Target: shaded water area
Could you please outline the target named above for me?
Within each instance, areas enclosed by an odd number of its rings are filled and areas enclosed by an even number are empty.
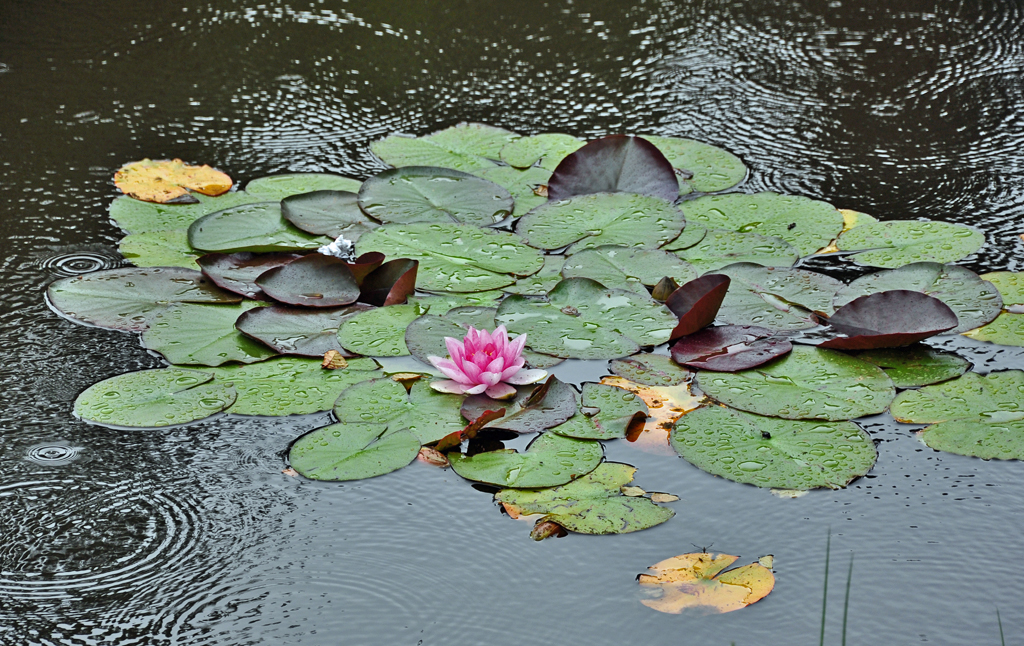
[[[526,523],[511,520],[458,475],[419,463],[381,478],[346,484],[316,483],[282,474],[283,452],[296,435],[327,423],[327,416],[258,419],[227,416],[181,428],[147,432],[116,431],[79,422],[70,415],[75,395],[102,378],[163,364],[127,334],[78,326],[57,317],[43,304],[43,287],[55,278],[117,265],[119,231],[107,218],[114,169],[130,159],[175,157],[219,167],[240,181],[285,171],[329,171],[362,179],[384,167],[367,152],[369,143],[395,131],[421,135],[463,121],[480,121],[524,133],[565,132],[585,137],[621,132],[689,137],[724,147],[742,157],[752,174],[741,190],[797,193],[888,219],[926,218],[977,225],[987,235],[987,247],[963,263],[974,270],[1021,269],[1024,193],[1024,8],[1020,1],[586,2],[196,2],[129,4],[7,0],[0,4],[0,315],[0,644],[520,644],[527,641],[674,644],[809,644],[818,638],[827,533],[831,527],[833,571],[826,643],[839,643],[845,565],[856,554],[847,632],[850,644],[998,644],[997,606],[1010,644],[1024,635],[1021,507],[1024,503],[1024,465],[933,452],[887,414],[858,421],[880,444],[874,471],[842,491],[815,491],[794,501],[710,476],[662,449],[609,442],[606,457],[638,466],[636,485],[677,494],[676,518],[651,530],[620,536],[579,536],[533,543]],[[748,561],[774,553],[777,589],[751,608],[722,616],[662,615],[642,606],[635,576],[656,561],[709,545]],[[1024,352],[943,336],[933,344],[960,352],[981,371],[1024,366]],[[587,363],[575,377],[597,381],[603,367]]]

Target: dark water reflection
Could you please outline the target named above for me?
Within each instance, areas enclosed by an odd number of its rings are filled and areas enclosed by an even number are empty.
[[[295,436],[324,419],[251,420],[229,416],[191,427],[151,433],[114,432],[74,421],[70,405],[80,390],[113,374],[162,365],[129,335],[75,326],[54,316],[42,303],[42,287],[54,278],[115,263],[118,232],[106,218],[113,169],[127,159],[176,157],[216,165],[240,180],[279,171],[334,171],[362,178],[382,167],[368,152],[368,142],[395,131],[420,134],[471,119],[527,132],[564,131],[586,137],[620,131],[687,136],[718,144],[742,156],[752,171],[746,190],[769,189],[818,197],[886,219],[923,217],[974,224],[984,230],[990,244],[967,263],[976,269],[1020,269],[1024,182],[1024,7],[1020,1],[958,2],[518,2],[189,2],[139,5],[9,0],[0,4],[0,325],[0,387],[0,644],[510,644],[539,639],[593,643],[806,644],[817,636],[826,531],[832,527],[835,564],[857,552],[850,610],[850,643],[997,643],[996,605],[1009,635],[1024,634],[1019,556],[1024,467],[932,452],[886,415],[864,423],[881,445],[873,473],[842,492],[816,492],[794,501],[713,478],[677,460],[610,442],[607,456],[639,466],[638,485],[681,495],[673,521],[637,535],[529,541],[527,525],[510,520],[456,475],[419,464],[380,479],[344,485],[316,484],[282,475],[280,453]],[[749,558],[775,553],[779,585],[768,599],[742,612],[712,617],[663,617],[640,606],[634,576],[655,561],[714,542],[714,548]],[[986,369],[1024,365],[1021,353],[959,338],[941,341]],[[829,643],[838,642],[839,614],[830,617]],[[833,600],[842,596],[842,575],[834,576]],[[76,449],[77,459],[61,460],[60,449]]]

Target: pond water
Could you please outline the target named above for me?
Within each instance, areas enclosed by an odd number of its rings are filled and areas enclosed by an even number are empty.
[[[1021,507],[1024,503],[1024,465],[933,452],[887,414],[859,421],[880,444],[874,471],[842,491],[815,491],[795,501],[710,476],[664,450],[611,441],[606,457],[639,466],[636,485],[679,495],[675,518],[651,530],[620,536],[579,536],[533,543],[528,524],[503,516],[490,499],[451,472],[418,463],[387,476],[348,484],[317,483],[284,475],[282,452],[296,435],[326,423],[327,416],[258,419],[227,416],[182,428],[149,432],[116,431],[75,421],[70,408],[79,391],[106,377],[163,364],[129,335],[75,325],[54,315],[43,302],[43,287],[55,278],[117,265],[119,230],[107,219],[113,169],[130,159],[176,157],[219,167],[240,181],[284,171],[330,171],[362,179],[384,167],[368,153],[368,143],[394,132],[423,134],[463,121],[480,121],[526,133],[566,132],[587,138],[620,131],[690,137],[723,147],[741,156],[752,172],[742,190],[773,190],[819,198],[884,219],[928,218],[976,225],[986,233],[988,246],[962,264],[975,270],[1020,269],[1024,182],[1024,4],[1015,0],[945,3],[916,1],[648,2],[274,2],[91,3],[87,8],[49,0],[0,3],[0,238],[0,319],[5,333],[0,341],[0,644],[517,644],[533,642],[708,644],[814,644],[820,629],[826,537],[833,533],[827,643],[839,643],[846,566],[855,553],[847,632],[850,643],[998,644],[997,607],[1010,644],[1024,633]],[[635,576],[656,561],[711,545],[746,562],[774,553],[777,584],[771,596],[745,610],[720,616],[663,615],[643,607]],[[981,370],[1024,366],[1024,352],[943,336],[934,345],[959,351]],[[577,366],[576,379],[597,380],[604,364]]]

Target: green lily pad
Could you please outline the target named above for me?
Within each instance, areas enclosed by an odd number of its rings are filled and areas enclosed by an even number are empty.
[[[996,287],[1002,297],[1004,307],[1011,307],[1024,305],[1024,273],[1016,272],[1002,271],[983,274],[979,276],[982,280],[988,281]]]
[[[643,424],[649,413],[646,403],[634,393],[609,385],[587,382],[583,384],[580,411],[566,422],[551,429],[553,433],[580,439],[607,440],[624,438],[632,425],[636,423]]]
[[[523,169],[537,165],[541,168],[552,172],[564,158],[585,145],[586,141],[570,135],[555,133],[546,133],[538,135],[519,138],[505,145],[500,151],[500,159],[512,167]]]
[[[281,306],[253,308],[240,315],[235,323],[235,328],[249,337],[261,342],[282,354],[315,357],[322,357],[327,351],[334,350],[345,356],[352,356],[340,346],[338,331],[345,322],[360,313],[373,308],[362,303],[344,307],[324,309],[311,309]]]
[[[562,281],[545,297],[508,296],[499,307],[494,320],[505,325],[509,331],[516,334],[529,333],[528,346],[537,352],[567,358],[590,359],[612,359],[634,354],[641,346],[665,343],[678,320],[666,307],[647,296],[624,290],[608,289],[595,281],[584,278],[570,278]]]
[[[152,318],[171,303],[182,302],[205,303],[238,303],[242,297],[220,290],[198,271],[176,268],[122,268],[98,271],[79,276],[57,280],[48,287],[46,294],[49,305],[63,316],[75,321],[104,328],[128,331],[143,331],[148,327]]]
[[[771,191],[753,194],[733,194],[705,196],[683,203],[681,207],[688,221],[701,223],[710,229],[726,229],[743,233],[754,233],[783,239],[797,249],[801,255],[809,255],[826,246],[839,234],[843,227],[843,216],[835,207],[828,203],[799,196],[780,195]]]
[[[536,194],[534,190],[541,186],[545,186],[551,177],[551,171],[538,167],[519,169],[508,166],[497,166],[473,172],[477,176],[502,186],[510,193],[514,200],[513,216],[518,217],[538,206],[547,202],[547,198]]]
[[[188,244],[186,229],[176,229],[129,234],[119,242],[118,250],[129,262],[138,267],[180,267],[194,270],[197,266],[196,260],[201,254]]]
[[[950,263],[960,260],[978,251],[984,245],[984,235],[979,230],[965,225],[952,223],[902,220],[873,223],[855,227],[838,236],[837,247],[843,251],[860,251],[850,257],[856,264],[887,268],[895,268],[918,262]]]
[[[959,376],[965,373],[971,365],[969,361],[955,354],[936,350],[922,344],[916,344],[905,348],[871,350],[853,353],[856,358],[876,365],[883,369],[890,377],[897,388],[910,388],[939,383]]]
[[[718,321],[734,325],[758,326],[776,330],[798,330],[814,327],[818,324],[812,313],[818,311],[829,315],[833,310],[832,302],[836,294],[845,286],[839,280],[807,270],[784,268],[770,268],[751,263],[738,263],[718,269],[715,273],[728,276],[731,280],[728,291],[718,312]]]
[[[154,317],[149,328],[143,332],[142,341],[144,347],[159,353],[173,364],[216,366],[230,362],[253,363],[275,356],[277,352],[263,344],[244,335],[235,328],[235,322],[242,313],[263,303],[247,301],[242,303],[230,305],[174,304]]]
[[[281,200],[281,209],[283,217],[297,228],[309,234],[326,236],[334,239],[342,235],[348,240],[354,242],[363,234],[380,226],[368,218],[358,206],[358,193],[343,191],[325,191],[327,190],[290,196]]]
[[[165,204],[141,201],[127,196],[121,196],[113,200],[109,209],[109,216],[118,226],[127,232],[135,234],[150,232],[180,229],[185,229],[197,219],[210,213],[232,207],[264,200],[262,198],[240,191],[226,193],[216,197],[206,196],[197,192],[190,193],[199,202],[191,204]]]
[[[424,313],[423,309],[415,304],[406,304],[383,307],[359,313],[345,321],[338,332],[339,341],[343,348],[356,354],[371,356],[405,356],[411,354],[405,342],[405,330],[413,321]]]
[[[502,291],[487,291],[474,293],[454,293],[415,295],[408,298],[408,304],[416,304],[433,315],[442,315],[455,308],[464,307],[496,307],[504,296]]]
[[[421,316],[408,325],[405,332],[405,342],[411,354],[422,362],[429,364],[428,356],[446,357],[448,353],[444,338],[449,337],[461,340],[465,337],[469,326],[490,331],[496,327],[494,320],[495,308],[461,307],[452,309],[440,316],[428,314]]]
[[[551,487],[562,485],[591,472],[600,464],[603,456],[603,448],[600,442],[574,439],[551,433],[544,433],[534,439],[523,454],[511,449],[491,451],[468,456],[453,452],[447,454],[453,470],[463,478],[497,486],[529,489]]]
[[[636,468],[626,464],[605,462],[587,475],[562,486],[536,491],[526,491],[518,489],[505,489],[495,494],[495,500],[501,502],[510,515],[545,514],[538,522],[553,521],[570,531],[586,534],[619,534],[643,530],[663,523],[674,515],[674,511],[657,505],[645,497],[626,497],[621,492],[622,488],[632,481]]]
[[[689,177],[681,176],[679,181],[682,195],[692,190],[707,192],[721,191],[739,184],[746,176],[746,169],[739,157],[727,151],[708,144],[688,139],[644,135],[643,138],[655,145],[665,156],[674,168],[693,175]]]
[[[663,250],[676,252],[691,248],[701,242],[706,236],[708,232],[707,228],[700,224],[695,222],[687,222],[684,229],[679,236],[662,247]]]
[[[503,147],[518,137],[515,133],[483,124],[465,123],[422,137],[416,138],[394,135],[370,144],[371,151],[384,162],[394,167],[415,166],[436,166],[469,172],[498,165],[497,160]]]
[[[733,407],[762,415],[793,419],[847,420],[883,412],[895,395],[894,383],[879,367],[836,351],[804,346],[794,346],[790,354],[753,369],[732,373],[699,372],[696,377],[697,384],[709,397]]]
[[[419,222],[461,223],[485,226],[500,222],[512,212],[513,200],[509,192],[495,183],[467,173],[445,168],[425,166],[405,166],[384,171],[364,182],[359,193],[359,206],[366,214],[384,223],[409,224]]]
[[[572,254],[585,249],[608,245],[620,245],[635,247],[657,248],[676,238],[683,229],[685,222],[682,212],[670,203],[660,198],[627,193],[599,193],[576,196],[568,199],[547,202],[521,217],[516,224],[516,231],[527,244],[540,249],[553,250],[568,246],[566,253]]]
[[[831,422],[784,420],[713,405],[702,407],[683,416],[677,421],[670,435],[670,443],[679,455],[702,470],[734,481],[769,488],[793,490],[807,490],[820,487],[839,488],[869,472],[877,459],[877,452],[870,436],[853,423],[846,421]]]
[[[920,292],[938,299],[950,307],[959,319],[959,325],[948,333],[962,333],[993,321],[1002,309],[1003,301],[994,285],[984,280],[968,269],[953,265],[944,265],[932,262],[912,263],[894,270],[879,272],[858,278],[837,293],[833,305],[838,308],[861,296],[886,291],[905,289]]]
[[[233,414],[271,416],[299,415],[331,410],[342,391],[356,383],[382,377],[383,373],[376,362],[367,358],[349,358],[347,367],[342,369],[323,369],[320,360],[290,357],[281,357],[250,365],[236,364],[209,369],[218,382],[233,386],[238,394],[236,402],[228,411]]]
[[[999,313],[996,319],[986,325],[963,333],[964,335],[980,341],[987,341],[998,345],[1024,347],[1024,314],[1010,313]]]
[[[644,285],[654,287],[663,277],[670,277],[678,283],[685,283],[697,277],[699,273],[692,265],[679,259],[676,255],[665,251],[633,248],[609,245],[581,251],[570,256],[565,261],[560,274],[565,278],[582,277],[595,280],[610,288],[627,289],[648,295]]]
[[[415,434],[407,430],[389,431],[386,426],[377,424],[337,423],[310,432],[300,437],[289,449],[289,465],[301,475],[310,479],[328,481],[347,481],[376,477],[405,467],[415,459],[420,449],[420,443]]]
[[[409,430],[415,434],[421,444],[433,443],[454,432],[461,430],[466,424],[460,413],[463,397],[435,392],[425,380],[415,381],[408,392],[403,385],[388,378],[359,382],[344,391],[335,403],[334,414],[340,422],[350,424],[386,424],[389,431]]]
[[[751,233],[740,233],[733,231],[711,228],[699,242],[684,249],[674,250],[675,240],[664,248],[673,252],[680,258],[693,266],[701,273],[711,272],[734,263],[750,263],[773,267],[790,267],[801,257],[796,248],[780,238]]]
[[[279,201],[290,196],[295,195],[327,190],[332,191],[343,191],[357,193],[360,189],[360,181],[337,175],[322,173],[297,173],[275,175],[258,178],[251,181],[247,184],[245,189],[246,193],[265,201]]]
[[[553,377],[549,377],[549,381],[542,385],[529,386],[516,388],[517,393],[512,400],[495,400],[485,395],[473,395],[466,398],[462,406],[462,414],[466,419],[476,420],[487,411],[505,411],[505,415],[486,423],[485,428],[502,429],[522,434],[539,432],[557,426],[576,414],[578,409],[578,396],[573,387]]]
[[[214,377],[211,373],[175,368],[140,371],[119,375],[93,385],[79,395],[74,404],[74,415],[86,421],[108,426],[132,428],[154,428],[185,424],[211,416],[229,407],[236,401],[235,389],[219,383],[211,383]]]
[[[640,353],[627,358],[614,360],[609,365],[609,369],[612,373],[623,377],[634,383],[651,386],[675,386],[691,380],[694,372],[678,365],[669,356],[649,353]]]
[[[555,287],[562,279],[561,270],[566,259],[564,255],[543,255],[544,264],[541,269],[536,273],[518,280],[513,284],[502,288],[504,292],[523,295],[545,295]]]
[[[528,276],[539,270],[544,263],[539,251],[528,246],[515,234],[466,225],[431,223],[417,223],[405,225],[386,225],[363,236],[355,245],[359,254],[375,251],[383,253],[388,257],[408,258],[420,261],[417,287],[428,291],[477,292],[497,289],[515,283],[515,276]]]
[[[212,252],[264,252],[312,250],[330,242],[327,238],[308,234],[300,230],[283,218],[279,202],[261,202],[234,207],[206,215],[192,223],[188,230],[188,243],[196,249]]]
[[[926,445],[933,449],[963,455],[987,459],[1020,460],[1024,459],[1024,420],[984,423],[986,422],[954,420],[929,426],[920,432],[920,436]]]

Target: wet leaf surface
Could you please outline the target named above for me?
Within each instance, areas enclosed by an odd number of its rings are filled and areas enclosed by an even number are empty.
[[[216,196],[228,191],[233,183],[229,176],[206,165],[200,166],[185,165],[180,159],[168,160],[144,160],[124,165],[115,172],[114,184],[124,193],[133,198],[149,202],[164,203],[174,202],[193,203],[198,200],[190,195],[191,190],[207,195]]]
[[[663,250],[678,251],[688,249],[701,242],[707,235],[708,229],[699,223],[687,221],[685,227],[678,237],[663,246]]]
[[[689,381],[694,376],[693,372],[677,364],[669,357],[664,355],[647,353],[641,353],[622,359],[618,359],[610,362],[609,367],[611,372],[638,384],[652,386],[674,386]]]
[[[277,253],[263,253],[240,252],[231,254],[212,253],[201,256],[197,261],[204,275],[219,287],[228,291],[250,298],[257,299],[263,296],[262,291],[256,283],[256,278],[270,269],[284,265],[303,257],[302,254],[285,252]]]
[[[315,310],[282,306],[265,307],[250,309],[237,318],[235,326],[242,333],[265,344],[281,354],[320,357],[332,350],[347,356],[352,356],[342,348],[338,339],[338,331],[345,322],[357,314],[373,308],[362,303],[344,307]]]
[[[566,258],[561,255],[543,255],[544,264],[538,272],[529,276],[518,279],[514,284],[501,288],[505,292],[515,294],[543,296],[553,289],[562,279],[561,270]]]
[[[561,200],[550,200],[520,218],[516,224],[516,231],[527,244],[540,249],[553,250],[568,246],[566,253],[572,254],[585,249],[608,245],[618,245],[655,249],[676,238],[682,230],[685,222],[682,212],[669,202],[657,197],[622,193],[598,193]]]
[[[538,436],[522,454],[510,448],[479,453],[470,457],[455,452],[447,454],[453,470],[463,478],[496,486],[530,489],[552,487],[565,484],[594,470],[603,458],[603,447],[599,442],[578,440],[550,433],[545,433]]]
[[[517,334],[528,333],[528,346],[535,351],[555,356],[584,359],[609,359],[623,357],[637,352],[640,346],[660,344],[668,340],[669,331],[676,325],[676,318],[669,310],[649,297],[623,290],[608,290],[595,281],[583,278],[572,278],[561,281],[546,297],[529,298],[516,295],[509,296],[499,306],[495,319],[497,323],[506,325],[510,332]]]
[[[47,288],[47,302],[60,314],[75,321],[104,328],[128,331],[144,331],[154,316],[165,309],[170,303],[229,303],[241,301],[240,297],[217,288],[198,271],[176,268],[157,268],[122,268],[98,271],[83,275],[57,280]]]
[[[283,218],[279,202],[261,202],[241,205],[206,215],[192,223],[188,230],[189,244],[196,249],[209,252],[233,253],[238,252],[271,252],[313,250],[331,241],[326,238],[305,233]]]
[[[462,405],[461,412],[466,419],[477,419],[487,411],[505,410],[505,415],[488,423],[485,427],[507,430],[522,434],[540,432],[561,424],[577,413],[577,393],[571,386],[553,377],[549,377],[549,382],[539,386],[519,387],[513,400],[495,400],[483,395],[473,395],[466,398]]]
[[[853,350],[902,347],[954,328],[958,325],[957,317],[949,307],[940,300],[919,292],[907,290],[893,290],[860,297],[839,308],[828,320],[828,324],[837,332],[844,335],[821,343],[819,347]]]
[[[980,279],[988,281],[996,287],[1002,297],[1004,307],[1011,307],[1024,305],[1024,273],[1020,272],[1015,272],[1003,271],[1001,272],[993,272],[980,275]]]
[[[543,260],[539,252],[528,246],[515,234],[466,225],[417,223],[406,225],[386,225],[363,236],[355,246],[359,254],[377,250],[390,258],[405,258],[419,261],[418,287],[429,291],[478,292],[497,289],[515,283],[515,276],[529,276],[541,268]]]
[[[687,172],[689,177],[679,176],[680,193],[687,193],[691,191],[712,192],[728,189],[740,183],[746,176],[746,169],[739,157],[727,151],[705,143],[687,139],[646,135],[642,137],[655,145],[665,156],[674,168]]]
[[[679,287],[670,294],[665,301],[666,306],[679,320],[670,335],[670,341],[693,334],[714,322],[728,291],[731,281],[728,276],[720,274],[710,274],[690,281]]]
[[[289,463],[300,474],[309,479],[332,481],[344,481],[364,479],[386,474],[406,466],[416,458],[420,449],[420,443],[415,434],[407,430],[389,431],[387,426],[376,424],[346,423],[336,423],[303,435],[289,449]]]
[[[976,228],[954,223],[901,220],[873,223],[855,227],[838,237],[837,248],[843,251],[860,251],[849,257],[857,264],[885,268],[895,268],[918,262],[950,263],[960,260],[979,250],[984,245],[984,235]]]
[[[738,482],[767,488],[804,490],[822,487],[839,488],[869,472],[876,460],[877,452],[870,436],[850,421],[834,421],[830,422],[780,419],[776,417],[767,417],[716,405],[711,405],[697,409],[680,418],[671,434],[671,445],[680,456],[704,471]]]
[[[781,195],[771,192],[751,194],[733,194],[705,196],[680,205],[688,221],[700,223],[710,229],[725,229],[742,233],[753,233],[782,239],[795,247],[800,255],[809,255],[829,244],[840,232],[843,226],[843,216],[837,209],[828,203],[799,196]]]
[[[741,233],[720,229],[709,229],[700,241],[684,249],[675,250],[676,244],[688,244],[689,240],[678,242],[674,241],[666,245],[665,249],[672,251],[681,259],[691,264],[701,273],[713,271],[734,263],[746,262],[775,267],[790,267],[801,257],[797,249],[783,239],[754,233]]]
[[[605,462],[588,474],[563,486],[533,491],[518,489],[504,489],[496,494],[495,498],[513,518],[531,514],[545,514],[537,523],[553,522],[570,531],[587,534],[619,534],[643,530],[665,522],[675,514],[671,509],[660,507],[647,498],[626,496],[621,493],[622,487],[632,481],[636,468],[626,464]]]
[[[187,238],[187,229],[176,229],[129,234],[119,242],[118,250],[128,262],[138,267],[179,267],[195,270],[197,266],[196,259],[202,254],[189,246]]]
[[[689,382],[673,386],[649,386],[632,382],[621,376],[606,376],[601,379],[602,384],[613,386],[634,393],[642,399],[648,408],[648,418],[641,430],[631,429],[626,438],[630,444],[648,452],[667,455],[674,454],[668,443],[669,432],[677,420],[686,413],[696,409],[704,399],[702,394],[695,395],[691,389]]]
[[[834,300],[834,307],[840,307],[860,296],[892,290],[906,289],[921,292],[940,300],[950,307],[958,318],[959,324],[952,332],[965,332],[994,320],[1002,309],[1002,299],[994,285],[982,279],[966,268],[929,262],[909,264],[896,270],[878,272],[856,279],[837,293]]]
[[[457,223],[485,226],[501,221],[513,211],[513,200],[509,192],[499,185],[471,174],[445,168],[425,166],[407,166],[381,172],[363,183],[358,200],[360,208],[371,217],[383,223],[409,224],[420,222]]]
[[[358,313],[344,322],[338,332],[339,341],[342,347],[352,353],[369,356],[404,356],[410,354],[405,342],[405,332],[409,324],[423,313],[422,309],[414,304],[383,307]]]
[[[631,392],[608,385],[588,382],[583,384],[579,411],[571,419],[553,428],[552,432],[579,439],[606,440],[625,438],[631,429],[643,427],[648,415],[648,409],[642,398]]]
[[[999,345],[1024,347],[1024,314],[1002,312],[994,321],[976,329],[965,332],[964,335],[980,341],[985,341]]]
[[[897,388],[910,388],[938,383],[957,377],[965,373],[970,367],[970,362],[956,354],[935,350],[925,345],[919,344],[899,349],[889,349],[871,350],[853,353],[856,358],[881,367],[892,380]]]
[[[422,308],[429,311],[432,315],[442,315],[453,309],[461,307],[488,307],[493,308],[497,306],[504,295],[500,290],[474,293],[446,293],[418,295],[411,295],[407,301],[411,304],[417,304]]]
[[[394,135],[370,144],[371,151],[386,163],[394,167],[415,166],[436,166],[468,172],[496,166],[502,147],[518,137],[515,133],[483,124],[464,123],[423,137],[415,138]]]
[[[199,202],[192,204],[160,204],[142,201],[126,196],[115,198],[109,209],[109,216],[120,228],[130,233],[139,233],[187,228],[193,222],[199,218],[210,213],[239,205],[262,201],[262,199],[240,191],[227,193],[214,197],[195,194]]]
[[[587,143],[583,140],[567,134],[551,133],[519,138],[505,145],[502,149],[500,155],[501,160],[513,167],[523,169],[537,165],[549,172],[553,171],[565,157],[578,150]]]
[[[230,362],[253,363],[275,356],[277,352],[260,342],[245,336],[234,327],[239,316],[246,311],[264,304],[253,301],[246,301],[238,304],[217,305],[195,304],[174,304],[154,317],[149,328],[143,333],[142,343],[145,348],[157,352],[173,364],[217,366]]]
[[[360,288],[348,264],[341,259],[314,252],[283,265],[270,269],[256,278],[256,284],[270,297],[277,301],[290,305],[309,307],[337,307],[353,303],[359,298]]]
[[[648,293],[644,286],[655,286],[663,277],[670,277],[678,282],[685,283],[697,277],[698,273],[694,267],[671,253],[664,251],[632,248],[615,245],[609,245],[581,251],[570,256],[565,261],[560,274],[565,278],[582,277],[593,279],[610,288],[632,290],[645,295]]]
[[[346,191],[323,190],[290,196],[281,200],[281,209],[283,217],[297,228],[309,234],[326,236],[333,239],[342,236],[353,243],[363,234],[380,226],[368,218],[358,206],[358,193]]]
[[[709,396],[732,407],[763,415],[794,419],[846,420],[883,412],[896,394],[891,380],[880,368],[836,351],[796,345],[790,354],[754,369],[735,373],[698,372],[696,379],[698,386]]]
[[[637,578],[641,586],[661,589],[660,598],[641,600],[643,604],[660,612],[678,614],[689,608],[701,613],[710,614],[729,612],[743,608],[763,598],[772,591],[775,581],[771,570],[758,563],[748,565],[722,572],[740,557],[722,554],[690,553],[664,560],[648,568],[655,574],[642,574]]]
[[[780,268],[768,268],[749,263],[740,263],[722,268],[716,272],[730,277],[731,283],[718,315],[719,322],[737,325],[752,325],[778,330],[798,330],[814,327],[818,324],[813,312],[831,313],[833,297],[845,286],[840,281],[818,273],[800,269]]]
[[[561,200],[577,195],[620,192],[658,197],[672,202],[679,196],[679,186],[672,165],[655,145],[642,138],[624,135],[611,135],[590,142],[564,158],[553,171],[548,186],[548,196],[550,200]]]
[[[550,170],[537,167],[521,169],[505,166],[497,166],[481,170],[473,171],[475,175],[505,188],[511,195],[514,201],[512,215],[517,217],[546,202],[547,198],[536,194],[536,189],[541,186],[546,186],[551,174]]]
[[[434,391],[424,379],[413,382],[408,393],[404,385],[388,378],[360,382],[342,392],[334,406],[334,413],[339,422],[350,424],[383,424],[392,432],[407,429],[414,433],[421,444],[430,444],[462,429],[466,423],[460,414],[462,396],[445,394]]]
[[[677,362],[691,368],[721,372],[734,372],[750,369],[787,354],[792,350],[793,346],[787,338],[778,336],[770,329],[748,326],[722,326],[705,329],[681,338],[671,349],[672,358]]]
[[[382,264],[371,272],[362,280],[359,298],[363,302],[377,306],[390,306],[407,302],[409,298],[415,291],[418,274],[419,264],[418,260],[402,259],[395,259]],[[383,255],[371,253],[366,255]]]
[[[167,368],[126,373],[102,381],[88,388],[77,397],[74,404],[74,415],[86,421],[109,426],[131,428],[155,428],[189,423],[223,411],[235,402],[236,393],[234,389],[219,383],[212,383],[214,376],[207,372],[174,368]]]
[[[325,173],[293,173],[267,176],[251,180],[244,189],[248,194],[266,201],[280,201],[290,196],[321,191],[341,191],[357,193],[361,185],[360,181],[338,175]]]

